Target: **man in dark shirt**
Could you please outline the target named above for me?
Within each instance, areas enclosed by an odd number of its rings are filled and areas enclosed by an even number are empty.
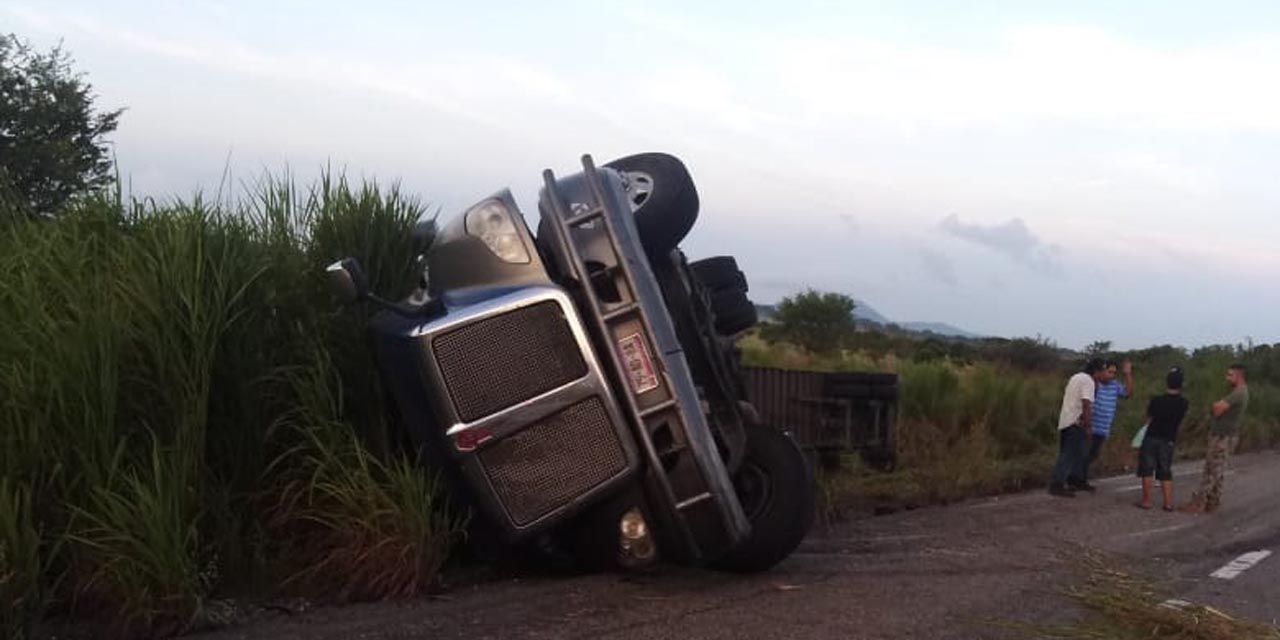
[[[1153,476],[1161,481],[1164,511],[1173,511],[1172,459],[1178,430],[1188,410],[1188,402],[1182,394],[1183,372],[1175,366],[1166,375],[1166,393],[1151,399],[1147,411],[1148,426],[1139,454],[1138,474],[1142,484],[1142,499],[1137,506],[1149,510],[1152,506]]]

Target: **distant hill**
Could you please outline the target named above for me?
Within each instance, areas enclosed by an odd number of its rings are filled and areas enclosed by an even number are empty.
[[[946,323],[936,322],[906,322],[899,325],[911,331],[926,333],[932,333],[944,336],[971,339],[976,339],[984,336],[967,331]]]
[[[889,319],[871,306],[863,301],[855,299],[855,305],[854,314],[856,319],[869,321],[875,323],[885,325],[892,323],[893,321]]]
[[[883,315],[870,305],[860,300],[855,300],[854,315],[859,324],[865,327],[869,325],[878,328],[886,328],[893,324],[905,331],[916,333],[932,333],[940,336],[970,339],[976,339],[984,336],[941,322],[919,321],[900,322],[895,321]],[[760,320],[764,322],[772,321],[776,316],[777,312],[776,305],[767,305],[757,304],[756,306]]]

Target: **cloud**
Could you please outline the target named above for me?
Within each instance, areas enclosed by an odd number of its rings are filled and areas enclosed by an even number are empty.
[[[1018,26],[986,40],[980,47],[944,47],[896,42],[866,37],[776,39],[770,52],[780,84],[778,94],[796,98],[797,106],[817,119],[865,118],[890,120],[908,126],[991,124],[1046,120],[1085,121],[1128,128],[1197,131],[1280,131],[1280,87],[1257,79],[1280,74],[1280,47],[1272,36],[1203,45],[1171,47],[1130,40],[1094,27],[1059,26]]]
[[[926,272],[943,284],[955,288],[959,283],[955,266],[951,259],[940,252],[928,247],[921,247],[919,251],[920,260]]]
[[[1003,223],[988,225],[962,222],[957,215],[952,214],[942,220],[938,227],[947,235],[973,243],[1004,255],[1018,263],[1040,273],[1048,275],[1060,275],[1062,272],[1060,260],[1060,247],[1048,244],[1032,233],[1022,218],[1013,218]]]
[[[113,19],[75,11],[13,6],[0,7],[0,15],[7,13],[32,28],[50,34],[81,34],[143,56],[175,60],[234,75],[313,85],[320,90],[362,89],[407,101],[470,124],[522,134],[529,127],[510,118],[513,99],[554,109],[573,109],[603,118],[604,110],[591,108],[571,82],[513,55],[490,52],[455,52],[418,60],[388,61],[339,55],[322,49],[300,47],[278,51],[263,43],[249,44],[214,33],[185,33],[179,36],[153,30],[142,30]]]
[[[1139,152],[1120,155],[1110,159],[1110,163],[1115,171],[1128,173],[1140,179],[1144,179],[1163,188],[1167,188],[1194,196],[1206,196],[1218,189],[1221,181],[1213,167],[1190,164],[1154,153]]]

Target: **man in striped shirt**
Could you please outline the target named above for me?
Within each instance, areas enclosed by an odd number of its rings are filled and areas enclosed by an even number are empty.
[[[1123,384],[1118,381],[1117,364],[1113,361],[1105,361],[1102,376],[1096,387],[1091,434],[1088,455],[1079,462],[1078,470],[1070,485],[1075,488],[1092,492],[1096,489],[1088,482],[1090,466],[1098,457],[1104,444],[1110,433],[1119,400],[1131,397],[1134,389],[1131,361],[1125,360],[1121,368],[1125,379]]]

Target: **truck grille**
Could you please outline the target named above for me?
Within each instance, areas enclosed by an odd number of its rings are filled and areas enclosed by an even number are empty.
[[[583,377],[587,372],[586,364],[561,308],[557,303],[548,301],[475,322],[440,335],[434,339],[432,348],[450,396],[462,422],[470,422],[531,398]]]
[[[600,399],[592,396],[481,450],[478,457],[495,491],[513,521],[519,526],[530,523],[615,476],[626,468],[626,456]]]

